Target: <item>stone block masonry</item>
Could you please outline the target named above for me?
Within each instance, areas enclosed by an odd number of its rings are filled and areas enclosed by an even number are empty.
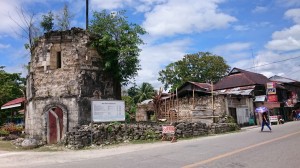
[[[101,98],[105,99],[110,98],[114,99],[113,82],[113,78],[103,72],[100,62],[102,58],[94,48],[90,44],[91,35],[85,30],[78,28],[72,28],[71,30],[61,31],[55,31],[47,33],[36,41],[29,65],[29,72],[27,77],[26,96],[27,101],[25,119],[25,131],[31,138],[35,138],[41,140],[45,143],[56,143],[61,141],[67,132],[72,130],[76,125],[86,124],[91,122],[91,100],[95,99],[94,93],[101,94]]]
[[[138,123],[134,124],[106,123],[108,124],[101,123],[103,124],[98,124],[77,126],[71,131],[67,133],[64,142],[67,147],[71,149],[80,149],[84,147],[90,146],[92,144],[100,146],[101,145],[107,145],[121,143],[128,141],[139,140],[145,141],[158,140],[162,139],[162,124],[154,123]],[[209,124],[198,122],[191,123],[187,122],[180,122],[172,124],[176,129],[175,136],[178,138],[183,138],[196,137],[213,134],[218,134],[233,131],[239,130],[239,127],[234,123],[217,123]]]

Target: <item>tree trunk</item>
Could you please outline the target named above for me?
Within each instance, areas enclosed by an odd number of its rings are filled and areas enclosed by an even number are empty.
[[[116,100],[121,100],[121,82],[120,84],[119,80],[115,79],[113,81],[113,88],[114,96]]]

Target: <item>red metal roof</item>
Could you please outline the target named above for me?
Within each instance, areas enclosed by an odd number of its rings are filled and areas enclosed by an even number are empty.
[[[199,87],[207,90],[208,91],[212,90],[211,89],[211,84],[207,83],[203,83],[193,82],[189,82]]]
[[[1,108],[2,108],[6,107],[11,106],[22,103],[26,100],[25,99],[23,96],[22,98],[18,98],[10,101],[1,106]]]
[[[265,76],[261,74],[247,71],[241,69],[235,68],[233,68],[231,72],[227,76],[222,79],[215,85],[214,86],[214,90],[218,90],[230,88],[245,86],[256,85],[264,85],[268,82],[270,82],[270,80]]]

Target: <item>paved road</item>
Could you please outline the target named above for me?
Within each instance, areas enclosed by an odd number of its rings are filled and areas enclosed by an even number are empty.
[[[96,167],[107,168],[173,168],[179,167],[188,168],[196,167],[211,168],[264,168],[268,167],[277,168],[293,168],[300,167],[300,121],[295,121],[273,127],[272,133],[266,131],[261,133],[259,128],[248,129],[238,133],[234,133],[215,136],[204,137],[190,140],[182,140],[176,143],[165,142],[160,143],[122,146],[108,149],[59,152],[24,152],[0,153],[0,167],[6,168],[7,167],[50,168],[92,168]]]

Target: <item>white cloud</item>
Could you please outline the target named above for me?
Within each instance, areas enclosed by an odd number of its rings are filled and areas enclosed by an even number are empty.
[[[0,42],[0,49],[10,48],[9,47],[11,46],[8,44],[1,44]]]
[[[251,43],[234,42],[236,43],[231,43],[217,46],[212,49],[212,52],[217,55],[219,55],[225,58],[226,58],[226,60],[230,62],[234,62],[238,59],[249,58],[250,55],[251,57],[251,53],[250,51],[251,47]]]
[[[226,52],[239,51],[247,49],[249,49],[251,45],[250,43],[242,43],[234,42],[236,43],[231,43],[223,45],[218,46],[213,49],[216,52]]]
[[[284,51],[299,50],[300,48],[300,25],[295,25],[291,27],[290,28],[279,31],[274,32],[272,36],[272,40],[267,43],[265,47],[268,49],[273,50]]]
[[[141,66],[142,70],[140,70],[137,79],[136,77],[136,81],[138,85],[142,83],[143,82],[147,81],[152,84],[155,88],[159,88],[163,86],[162,85],[157,79],[158,79],[158,72],[163,69],[165,68],[165,66],[172,62],[178,61],[178,60],[182,59],[185,54],[188,47],[191,43],[191,41],[187,39],[185,40],[181,40],[164,43],[158,45],[156,44],[147,44],[147,46],[143,46],[140,54]]]
[[[90,5],[92,9],[106,9],[111,10],[121,8],[125,6],[126,4],[131,2],[133,0],[91,0]]]
[[[151,35],[170,36],[176,34],[187,34],[200,32],[215,29],[224,28],[228,27],[230,23],[236,21],[237,19],[218,10],[218,5],[221,1],[220,0],[200,1],[188,0],[184,1],[180,0],[170,0],[165,3],[160,4],[155,6],[152,11],[145,14],[145,20],[143,26]]]
[[[239,31],[246,31],[250,29],[251,28],[247,25],[236,25],[235,27],[234,25],[234,30]]]
[[[252,13],[263,13],[269,10],[268,9],[267,7],[257,6],[256,7],[256,8],[252,10]]]
[[[271,51],[261,51],[257,56],[255,60],[257,66],[256,71],[257,71],[263,74],[268,77],[270,77],[274,75],[279,75],[292,78],[293,79],[299,80],[300,79],[300,75],[299,73],[293,74],[291,73],[299,71],[300,59],[295,57],[299,57],[300,52],[299,51],[281,54]]]
[[[29,8],[26,8],[26,6],[30,6],[34,3],[40,3],[45,4],[45,2],[41,2],[38,0],[25,0],[21,1],[17,0],[10,0],[6,1],[0,1],[0,21],[1,19],[0,26],[0,35],[15,37],[22,34],[22,28],[26,28],[26,24],[24,20],[24,17],[29,18],[28,10],[31,14],[29,15],[36,14],[38,15],[34,15],[37,16],[39,15],[37,13],[31,13],[33,10]],[[23,13],[20,11],[23,10]]]
[[[23,77],[26,77],[28,73],[28,71],[25,67],[24,65],[18,64],[20,65],[8,66],[10,67],[5,67],[5,71],[11,73],[21,73],[22,78]]]
[[[300,8],[296,8],[298,9],[291,9],[286,12],[285,12],[284,16],[289,19],[292,19],[295,23],[300,24]]]
[[[18,7],[20,6],[19,1],[14,0],[11,0],[7,1],[0,1],[0,21],[1,19],[0,26],[0,34],[5,34],[14,35],[15,32],[13,32],[19,29],[19,28],[17,25],[11,18],[15,19],[18,23],[22,23],[21,22],[19,19],[19,17],[16,11],[16,7]]]
[[[298,0],[277,0],[278,5],[280,6],[293,7],[300,6],[300,1]]]
[[[135,7],[138,12],[148,12],[152,10],[155,5],[162,4],[167,2],[167,0],[140,0],[138,5],[135,6],[137,7]]]
[[[260,73],[266,76],[266,77],[270,77],[276,75],[287,77],[297,80],[300,80],[300,75],[299,71],[300,59],[298,58],[300,54],[300,51],[288,53],[280,54],[272,51],[266,50],[262,51],[260,51],[255,57],[254,59],[239,59],[235,62],[231,64],[231,66],[258,73]]]

